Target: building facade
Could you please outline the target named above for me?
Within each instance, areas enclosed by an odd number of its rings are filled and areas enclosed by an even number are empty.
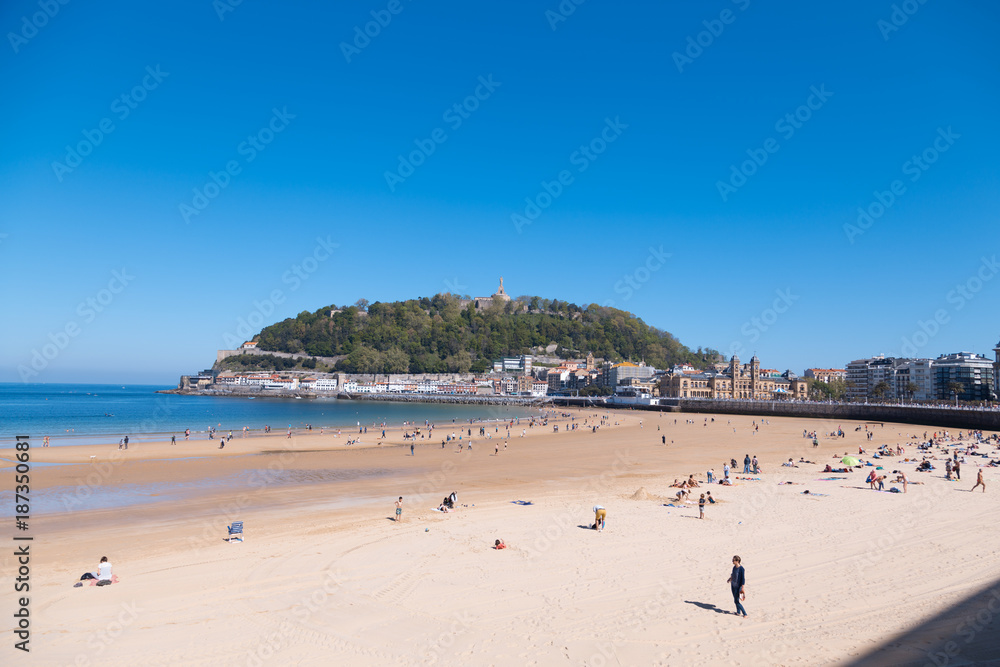
[[[661,395],[674,398],[698,398],[764,400],[780,400],[784,399],[805,400],[807,396],[807,382],[791,374],[784,376],[764,376],[761,372],[760,361],[755,355],[748,364],[741,364],[738,356],[733,356],[726,371],[721,373],[715,371],[699,372],[684,371],[672,373],[661,381]]]
[[[846,380],[847,376],[846,369],[833,369],[811,368],[805,370],[804,376],[808,379],[812,379],[826,383],[830,383],[833,379]]]
[[[994,380],[994,362],[983,356],[968,352],[940,355],[933,363],[933,372],[935,393],[939,400],[951,400],[956,398],[962,401],[993,401],[995,389]]]

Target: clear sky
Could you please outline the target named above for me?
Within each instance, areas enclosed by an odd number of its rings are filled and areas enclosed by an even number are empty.
[[[3,101],[0,131],[0,286],[3,305],[0,381],[18,381],[35,358],[33,381],[175,382],[179,375],[204,368],[237,337],[240,319],[266,323],[327,305],[428,296],[445,291],[489,295],[503,274],[508,292],[623,307],[686,343],[760,356],[766,368],[834,367],[871,354],[930,356],[962,350],[988,353],[1000,335],[998,249],[1000,61],[1000,4],[985,0],[830,3],[745,0],[678,3],[546,2],[240,2],[100,3],[12,0],[0,8]]]

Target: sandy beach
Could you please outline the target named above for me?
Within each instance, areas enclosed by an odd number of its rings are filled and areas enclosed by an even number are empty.
[[[32,468],[32,494],[59,498],[64,509],[33,516],[31,523],[31,652],[4,664],[61,665],[811,665],[870,660],[871,664],[929,664],[939,642],[953,638],[960,651],[940,664],[970,664],[968,651],[997,627],[991,608],[989,621],[959,629],[948,617],[941,630],[893,640],[987,587],[996,587],[1000,536],[992,524],[1000,505],[996,468],[983,468],[988,491],[970,493],[981,457],[965,457],[961,482],[945,481],[943,452],[918,453],[916,439],[936,429],[896,424],[875,425],[871,442],[855,423],[726,416],[616,412],[594,433],[595,411],[572,411],[578,430],[567,430],[568,417],[528,429],[524,419],[505,444],[502,427],[487,440],[473,424],[472,451],[440,441],[461,425],[439,424],[431,440],[416,440],[413,456],[398,427],[382,445],[371,427],[361,446],[345,446],[350,433],[235,438],[221,451],[216,441],[141,444],[119,454],[117,445],[32,448],[32,463],[75,463]],[[907,453],[878,461],[892,488],[893,470],[904,470],[911,482],[906,493],[873,492],[864,481],[870,467],[840,475],[820,472],[846,454],[899,443]],[[699,521],[697,505],[667,506],[676,491],[669,484],[692,474],[717,500]],[[746,618],[736,617],[728,580],[733,554],[741,555],[747,578]],[[100,557],[107,555],[120,582],[109,587],[72,587],[83,572],[95,570]],[[733,486],[704,485],[707,468],[721,478],[724,461],[738,460]],[[245,542],[226,543],[226,526],[233,520],[245,521]],[[590,529],[595,503],[608,508],[604,532]],[[915,457],[937,455],[936,470],[917,474]],[[763,473],[743,475],[743,455],[758,456]],[[146,494],[141,503],[97,508],[98,497],[124,504],[130,494]],[[449,514],[433,511],[454,490],[459,508]],[[871,650],[891,645],[894,662],[867,656]],[[3,572],[16,570],[12,550],[4,550]],[[395,523],[393,501],[403,495],[403,521]],[[2,491],[13,491],[13,472],[4,470]],[[9,646],[16,641],[7,623],[0,635]],[[802,430],[820,432],[818,448]],[[787,459],[814,461],[782,468]],[[493,550],[494,540],[503,539],[509,548]],[[999,458],[991,444],[980,450]],[[830,437],[841,426],[846,437]]]

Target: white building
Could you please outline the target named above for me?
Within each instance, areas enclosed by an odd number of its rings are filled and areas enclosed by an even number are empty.
[[[933,367],[933,360],[927,359],[910,359],[901,361],[896,367],[895,380],[895,388],[896,396],[905,399],[920,401],[929,401],[935,399]],[[917,388],[910,391],[911,384]]]
[[[314,381],[313,388],[317,391],[335,391],[338,387],[338,381],[334,378],[319,378]]]

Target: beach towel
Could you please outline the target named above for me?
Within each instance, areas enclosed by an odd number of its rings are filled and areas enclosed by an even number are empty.
[[[835,481],[847,479],[846,477],[830,477],[828,478],[821,478],[814,481]]]
[[[529,505],[533,505],[533,502],[531,501],[515,500],[517,501],[511,501],[512,504],[522,505],[525,506]]]
[[[827,494],[818,493],[810,492],[803,492],[802,495],[817,496],[824,497],[829,495]]]
[[[666,507],[681,508],[687,508],[683,505],[679,505],[672,503],[666,503],[662,505]]]

